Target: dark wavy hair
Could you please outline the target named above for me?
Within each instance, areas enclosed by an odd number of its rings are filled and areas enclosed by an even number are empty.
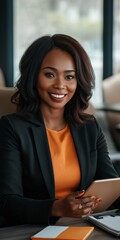
[[[57,34],[53,35],[47,35],[40,38],[34,41],[28,48],[23,55],[20,62],[19,66],[20,72],[20,76],[18,80],[16,85],[17,91],[12,97],[11,101],[17,105],[17,112],[20,114],[36,114],[39,110],[40,102],[41,100],[38,94],[37,87],[37,81],[40,68],[44,58],[48,52],[55,48],[58,48],[67,52],[71,55],[75,63],[77,80],[77,88],[75,93],[71,100],[66,104],[65,109],[65,118],[68,123],[81,123],[86,121],[92,117],[89,115],[84,113],[84,111],[88,106],[89,101],[92,95],[92,91],[94,87],[95,83],[94,72],[89,58],[86,52],[78,41],[71,37],[67,35],[63,34]]]

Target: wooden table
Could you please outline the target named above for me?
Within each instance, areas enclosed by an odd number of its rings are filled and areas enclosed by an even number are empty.
[[[0,228],[0,239],[3,240],[30,240],[32,235],[33,235],[38,232],[42,229],[44,228],[38,225],[20,225],[18,226],[14,226],[10,227]],[[88,240],[116,240],[116,238],[104,231],[96,227],[95,227],[94,231],[91,234],[87,239]],[[68,218],[60,218],[57,222],[56,226],[57,225],[74,225],[79,226],[77,225],[86,226],[91,226],[91,224],[89,223],[87,223],[86,219]],[[120,239],[120,238],[117,238],[118,239]]]

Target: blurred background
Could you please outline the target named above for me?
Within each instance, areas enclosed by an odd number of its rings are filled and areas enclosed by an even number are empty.
[[[102,94],[101,83],[103,79],[119,71],[120,71],[120,0],[69,0],[1,0],[0,15],[0,66],[4,72],[6,84],[8,86],[13,86],[19,76],[19,71],[18,67],[20,59],[25,49],[37,38],[45,34],[64,33],[75,37],[84,47],[89,55],[95,72],[96,80],[96,86],[92,100],[96,105],[102,102]]]
[[[114,140],[118,150],[120,150],[120,133],[119,129],[120,117],[120,0],[41,0],[1,0],[0,11],[0,70],[1,68],[0,77],[0,87],[14,87],[19,75],[19,61],[26,48],[37,38],[43,35],[47,34],[62,33],[70,35],[78,40],[83,46],[87,52],[91,60],[95,72],[96,82],[96,86],[91,101],[94,106],[96,111],[100,114],[102,109],[107,115],[107,125],[112,134],[113,129],[118,138]],[[113,112],[113,108],[108,114],[108,109],[106,110],[102,105],[104,104],[117,104]],[[108,121],[110,116],[108,116],[114,112],[115,121],[113,125]],[[103,121],[102,126],[106,119],[102,117]],[[106,129],[106,125],[102,127]],[[112,137],[114,139],[113,134]]]

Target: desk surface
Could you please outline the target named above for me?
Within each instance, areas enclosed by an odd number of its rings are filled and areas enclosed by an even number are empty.
[[[43,227],[36,225],[21,225],[19,226],[15,226],[3,228],[0,228],[0,239],[3,240],[30,240],[32,235],[33,235],[41,230]],[[88,238],[88,240],[115,240],[117,239],[108,233],[104,231],[99,229],[100,228],[95,227],[94,231],[91,234]],[[86,222],[86,220],[74,218],[62,218],[60,219],[59,219],[56,225],[74,225],[78,226],[79,225],[86,226],[91,225]],[[119,239],[120,239],[120,238],[116,238]]]
[[[30,240],[32,236],[38,232],[42,229],[43,229],[43,227],[36,225],[18,225],[20,226],[16,226],[8,227],[0,228],[0,240]]]

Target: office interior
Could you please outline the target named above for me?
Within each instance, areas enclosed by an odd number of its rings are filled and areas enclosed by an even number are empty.
[[[95,115],[99,122],[102,128],[106,138],[111,158],[116,163],[115,167],[118,169],[120,175],[120,0],[92,0],[88,1],[80,0],[45,0],[47,1],[39,0],[1,0],[0,15],[1,20],[0,21],[0,116],[15,111],[15,107],[10,104],[10,97],[13,92],[16,82],[19,76],[19,62],[21,57],[25,50],[35,39],[47,34],[62,33],[70,35],[79,40],[87,52],[91,60],[95,72],[96,82],[95,90],[93,92],[93,96],[90,102],[90,105],[87,111]]]

